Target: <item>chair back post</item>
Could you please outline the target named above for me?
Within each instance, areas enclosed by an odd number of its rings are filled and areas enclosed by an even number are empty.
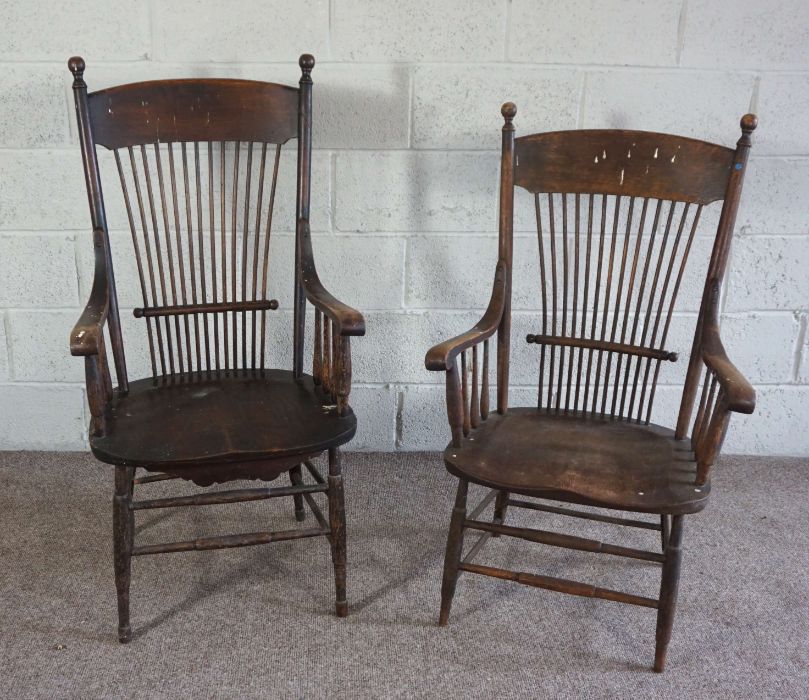
[[[306,298],[302,283],[301,257],[301,226],[303,221],[308,222],[310,211],[312,126],[312,84],[311,73],[315,64],[315,58],[310,54],[302,54],[298,60],[302,73],[299,83],[298,140],[297,187],[296,200],[296,224],[294,302],[293,370],[295,378],[300,378],[303,373],[303,353],[305,329]]]
[[[505,263],[505,301],[501,319],[497,334],[497,412],[504,415],[508,407],[511,313],[513,241],[514,164],[514,137],[515,129],[513,121],[518,109],[514,103],[508,101],[500,109],[505,122],[502,128],[502,143],[499,218],[499,259]]]
[[[676,430],[676,439],[682,440],[686,437],[700,378],[701,356],[702,329],[706,308],[712,297],[712,285],[721,286],[727,266],[728,258],[750,150],[752,145],[752,133],[758,125],[758,120],[755,114],[745,114],[740,121],[742,133],[737,143],[728,181],[716,237],[706,278],[705,286],[689,362]],[[718,294],[718,288],[713,294]]]
[[[80,145],[85,175],[85,179],[93,229],[103,233],[102,243],[106,260],[106,270],[109,295],[108,321],[119,392],[124,393],[128,392],[128,381],[115,282],[99,168],[90,120],[87,86],[83,78],[85,67],[84,58],[76,56],[69,59],[68,66],[74,78],[73,89]]]

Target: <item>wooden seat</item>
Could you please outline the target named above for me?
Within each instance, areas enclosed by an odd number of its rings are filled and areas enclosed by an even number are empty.
[[[356,418],[351,410],[340,416],[308,374],[297,381],[291,371],[272,369],[261,372],[252,370],[234,370],[228,373],[188,373],[158,380],[144,379],[129,383],[129,393],[113,399],[106,433],[90,437],[91,448],[97,458],[110,464],[167,469],[185,467],[190,479],[194,480],[194,468],[216,463],[264,460],[292,457],[299,463],[302,459],[348,442],[356,432]],[[142,435],[149,435],[151,439],[144,442]]]
[[[311,191],[313,56],[304,53],[299,60],[301,76],[297,87],[249,80],[201,79],[158,80],[120,85],[90,93],[84,80],[85,62],[79,56],[69,59],[94,242],[94,279],[88,302],[70,337],[70,353],[84,358],[90,416],[89,441],[95,457],[114,466],[113,535],[119,642],[131,641],[129,595],[132,556],[265,544],[282,540],[324,536],[329,541],[334,571],[336,614],[347,616],[344,500],[340,449],[356,432],[356,418],[349,404],[351,384],[351,337],[364,335],[364,316],[332,296],[321,284],[315,263],[309,220]],[[311,526],[136,546],[134,514],[143,509],[235,503],[291,496],[297,521],[305,521],[309,509],[316,522]],[[182,478],[202,486],[244,479],[271,481],[286,473],[291,484],[135,500],[134,493],[151,482]],[[133,260],[143,304],[130,310],[140,328],[141,352],[128,354],[139,334],[128,334],[125,348],[113,260]],[[293,286],[271,290],[279,276],[270,255],[274,221],[292,211],[280,228],[294,231]],[[297,156],[294,194],[278,188],[282,149],[292,140]],[[99,153],[106,148],[106,190],[117,188],[121,203],[107,221]],[[128,362],[133,356],[148,357],[151,376],[130,381]],[[124,255],[113,256],[109,230],[129,230],[132,243],[118,239]],[[287,329],[269,319],[278,309],[289,309]],[[321,474],[312,459],[328,454],[328,477]],[[314,496],[321,494],[328,498],[328,518]],[[275,351],[291,344],[291,361]],[[311,365],[304,358],[304,347],[311,347]],[[286,207],[275,207],[281,198],[289,200]]]
[[[439,623],[447,625],[460,572],[469,572],[574,595],[599,598],[657,609],[654,669],[662,672],[672,631],[681,560],[684,516],[704,509],[710,494],[709,471],[719,455],[732,412],[753,413],[755,390],[728,358],[720,334],[718,302],[757,117],[745,114],[735,149],[685,137],[641,131],[607,130],[560,131],[515,137],[516,105],[505,103],[503,109],[498,256],[489,304],[480,321],[467,331],[434,346],[425,356],[426,369],[445,373],[447,414],[453,439],[444,454],[447,470],[459,480],[447,541]],[[514,537],[539,544],[640,559],[662,565],[660,595],[655,599],[575,581],[474,563],[492,535]],[[536,353],[538,386],[531,407],[510,407],[509,385],[513,338],[511,314],[515,188],[530,196],[537,225],[537,313],[522,312],[532,323],[520,353]],[[690,259],[696,257],[695,233],[710,219],[702,210],[722,202],[709,256],[703,256],[702,295],[694,325],[679,409],[673,430],[651,423],[659,382],[674,386],[684,378],[661,380],[687,348],[673,346],[671,329],[688,321],[675,313]],[[631,548],[565,534],[506,524],[510,507],[659,531],[661,552]],[[513,494],[624,511],[658,514],[659,523],[515,498]],[[467,513],[468,483],[490,486],[491,492]],[[464,553],[464,535],[469,531],[483,532]],[[496,377],[496,404],[490,412],[491,378]],[[479,517],[493,500],[491,520]],[[496,362],[490,358],[490,345],[496,344]]]
[[[694,513],[704,508],[710,490],[710,483],[695,487],[696,464],[689,440],[676,441],[673,431],[657,425],[635,424],[612,420],[607,416],[554,415],[537,408],[512,408],[505,415],[493,414],[457,448],[450,446],[444,455],[448,470],[454,475],[491,488],[536,497],[637,512],[662,513]]]

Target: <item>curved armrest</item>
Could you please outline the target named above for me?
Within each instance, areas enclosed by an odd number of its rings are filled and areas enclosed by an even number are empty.
[[[428,370],[435,371],[446,371],[451,368],[457,355],[461,352],[492,336],[497,329],[501,320],[505,304],[506,294],[505,283],[506,285],[505,264],[501,259],[497,264],[490,301],[487,309],[480,321],[468,331],[433,347],[427,352],[425,359],[425,365]]]
[[[311,235],[308,221],[302,219],[298,221],[299,230],[301,281],[306,297],[314,306],[320,310],[334,323],[335,333],[341,336],[361,336],[365,334],[365,322],[361,313],[338,300],[324,288],[317,273],[311,243]]]
[[[103,327],[107,317],[109,301],[109,291],[102,229],[95,229],[93,233],[95,253],[95,268],[93,284],[89,300],[81,316],[71,332],[70,337],[70,353],[75,356],[87,356],[98,355],[102,337]]]
[[[754,411],[756,400],[755,390],[743,375],[732,363],[728,358],[719,333],[718,308],[719,282],[715,279],[711,281],[711,289],[702,330],[702,357],[705,364],[714,374],[726,398],[727,409],[734,412],[749,414]]]

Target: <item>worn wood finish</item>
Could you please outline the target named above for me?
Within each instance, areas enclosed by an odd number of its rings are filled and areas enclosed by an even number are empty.
[[[705,204],[724,198],[734,156],[733,149],[694,139],[652,132],[596,129],[592,130],[561,131],[530,135],[516,139],[515,184],[535,193],[559,192],[587,194],[593,193],[641,197],[653,196],[663,199]]]
[[[298,136],[298,91],[290,86],[247,80],[221,79],[179,79],[141,82],[117,86],[92,93],[89,97],[89,112],[95,143],[111,149],[154,143],[244,141],[282,143]]]
[[[123,85],[88,94],[81,57],[70,60],[95,252],[95,276],[88,304],[70,335],[71,354],[84,357],[91,418],[89,441],[96,458],[116,466],[114,513],[115,570],[119,609],[119,640],[130,641],[129,591],[131,556],[244,546],[323,535],[330,541],[334,561],[337,615],[347,615],[345,510],[338,448],[354,436],[357,421],[350,407],[351,363],[349,336],[364,335],[364,317],[329,294],[317,276],[308,225],[311,177],[313,57],[300,56],[301,79],[298,87],[243,80],[205,79],[153,81]],[[135,510],[233,503],[277,497],[292,497],[297,521],[304,520],[307,503],[319,527],[275,532],[262,532],[135,546],[133,540]],[[267,314],[279,307],[279,300],[269,298],[270,248],[282,144],[297,140],[297,165],[296,226],[294,283],[285,302],[294,308],[292,370],[273,369]],[[134,310],[147,342],[152,376],[129,382],[96,147],[110,149],[124,204],[125,220],[112,223],[131,232],[131,250],[143,303]],[[133,487],[176,477],[202,486],[242,479],[272,480],[288,471],[291,486],[245,489],[133,501]],[[307,373],[302,356],[306,332],[316,335],[312,374]],[[320,476],[310,460],[328,452],[330,467],[328,481]],[[113,385],[104,342],[108,329],[117,386]],[[329,505],[328,524],[313,495],[327,493]],[[315,329],[306,329],[306,303],[316,307]],[[302,464],[316,481],[304,483]],[[153,473],[135,479],[136,467]]]
[[[689,441],[675,441],[673,431],[656,425],[640,425],[581,414],[556,415],[532,408],[512,408],[505,416],[493,415],[475,431],[474,441],[464,440],[460,446],[448,448],[444,455],[447,468],[452,474],[495,489],[536,497],[636,512],[659,513],[694,513],[705,507],[710,491],[710,484],[695,486],[696,464]]]
[[[426,369],[445,372],[447,412],[452,438],[443,456],[448,470],[460,480],[448,538],[439,624],[447,624],[459,570],[558,591],[659,609],[655,669],[662,670],[672,627],[680,566],[683,516],[704,509],[710,493],[710,469],[719,454],[732,412],[751,413],[755,406],[755,391],[728,358],[719,333],[718,302],[756,118],[746,114],[741,121],[742,134],[735,149],[682,137],[638,131],[592,130],[545,133],[514,138],[515,105],[503,104],[499,258],[490,304],[481,321],[469,331],[433,347],[425,357]],[[625,556],[663,564],[659,601],[580,583],[471,563],[491,537],[510,536],[545,545]],[[539,354],[538,394],[535,407],[508,408],[511,309],[513,192],[515,185],[531,192],[537,221],[539,312],[527,349]],[[680,290],[706,206],[719,200],[722,209],[707,270],[676,431],[650,423],[658,383],[666,363],[679,361],[680,349],[668,347]],[[660,532],[661,552],[617,546],[579,537],[504,524],[509,506]],[[478,519],[480,508],[465,516],[465,494],[469,481],[491,488],[497,500],[491,522]],[[586,512],[514,498],[512,494],[659,516],[658,522]],[[497,336],[497,414],[488,414],[488,343]],[[483,532],[464,558],[461,552],[466,528]]]
[[[190,373],[160,380],[143,379],[131,383],[129,394],[113,398],[110,410],[110,432],[92,438],[91,447],[96,457],[107,463],[144,467],[160,471],[176,467],[294,457],[303,454],[317,454],[336,444],[348,442],[356,431],[356,419],[351,412],[339,417],[308,374],[297,382],[288,370],[234,370],[224,376]]]

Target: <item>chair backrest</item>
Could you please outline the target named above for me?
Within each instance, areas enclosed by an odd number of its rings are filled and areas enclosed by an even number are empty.
[[[297,180],[296,223],[309,217],[311,154],[311,103],[313,57],[305,54],[298,60],[302,73],[299,88],[249,80],[199,79],[151,81],[118,86],[88,94],[82,58],[70,59],[79,131],[93,228],[103,229],[110,286],[109,330],[119,387],[125,390],[128,382],[97,148],[102,146],[112,152],[126,214],[143,303],[133,314],[145,320],[152,373],[155,377],[202,371],[265,367],[267,311],[279,308],[276,300],[267,298],[270,242],[282,144],[297,138]],[[302,370],[304,304],[296,246],[294,309],[293,367],[298,376]]]
[[[615,418],[649,423],[662,363],[676,361],[679,355],[668,347],[671,323],[689,257],[707,205],[721,201],[721,212],[713,237],[679,421],[687,424],[698,380],[701,320],[708,297],[708,281],[723,279],[755,118],[752,114],[741,118],[742,135],[735,149],[683,137],[648,132],[617,130],[584,130],[543,133],[514,138],[515,105],[504,105],[501,199],[500,254],[509,267],[509,295],[511,282],[514,185],[531,193],[537,228],[541,319],[526,341],[539,344],[539,406],[552,411],[602,414]],[[497,384],[508,384],[508,361]]]

